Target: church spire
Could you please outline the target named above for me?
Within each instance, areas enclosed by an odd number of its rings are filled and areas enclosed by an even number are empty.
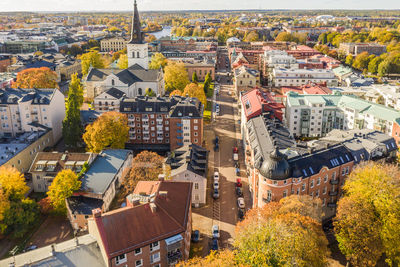
[[[138,12],[136,0],[134,0],[134,10],[132,19],[131,32],[131,38],[129,42],[131,44],[139,44],[143,43],[143,34],[141,30],[141,25],[139,16],[139,12]]]

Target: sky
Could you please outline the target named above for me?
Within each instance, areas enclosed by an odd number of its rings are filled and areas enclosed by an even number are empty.
[[[277,1],[271,0],[137,0],[139,11],[188,10],[220,10],[253,9],[392,9],[400,9],[400,0],[281,0]],[[133,0],[66,0],[62,1],[46,0],[0,0],[0,12],[7,11],[128,11],[132,9]]]

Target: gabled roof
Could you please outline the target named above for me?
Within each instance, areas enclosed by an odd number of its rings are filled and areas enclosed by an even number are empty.
[[[98,217],[94,216],[95,223],[99,231],[101,241],[105,248],[108,258],[112,258],[119,255],[147,245],[153,242],[163,240],[186,231],[187,224],[189,219],[191,202],[192,184],[187,182],[145,181],[140,181],[137,185],[134,192],[136,194],[149,191],[149,185],[154,189],[157,184],[157,191],[155,194],[154,202],[131,207],[122,208],[103,214]],[[166,196],[160,196],[161,191],[167,192]],[[155,210],[151,209],[150,205],[155,205]]]
[[[126,94],[120,90],[116,88],[113,87],[105,91],[105,93],[117,99],[123,98],[122,97]]]
[[[92,68],[90,69],[86,79],[88,81],[104,81],[109,75],[113,74],[124,83],[129,85],[129,86],[137,82],[157,82],[158,80],[159,74],[161,70],[154,70],[152,69],[148,70],[144,69],[136,64],[127,69],[119,70],[121,69],[102,69]]]

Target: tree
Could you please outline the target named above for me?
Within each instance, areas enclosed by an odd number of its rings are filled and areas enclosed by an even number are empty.
[[[378,68],[379,64],[384,60],[380,57],[376,57],[370,61],[368,65],[368,70],[369,72],[374,74],[378,72]]]
[[[203,86],[203,90],[206,95],[207,95],[209,89],[211,85],[212,80],[211,77],[210,73],[208,72],[205,77],[204,85]]]
[[[93,50],[89,52],[84,54],[80,55],[82,70],[82,75],[85,76],[87,75],[90,67],[97,68],[104,68],[105,66],[104,60],[103,59],[99,52]]]
[[[80,109],[83,103],[83,86],[80,79],[78,78],[76,73],[71,76],[71,81],[69,86],[68,97],[66,103],[66,115],[63,121],[63,135],[65,143],[69,147],[76,147],[81,139],[82,131],[80,115]]]
[[[300,196],[294,195],[283,199],[279,202],[273,202],[268,204],[261,208],[256,208],[249,211],[246,215],[245,220],[239,223],[236,228],[236,237],[234,241],[235,257],[237,264],[257,266],[325,266],[327,262],[328,251],[327,242],[320,223],[322,213],[320,200],[313,200],[308,196]]]
[[[165,67],[165,73],[164,77],[166,89],[170,92],[177,89],[178,90],[183,91],[186,85],[189,84],[188,74],[183,62],[168,61],[168,63]]]
[[[158,180],[159,174],[164,174],[164,158],[154,152],[146,151],[142,151],[133,159],[132,163],[132,167],[129,175],[126,176],[123,182],[123,186],[128,193],[133,192],[134,188],[138,181],[154,181]]]
[[[28,89],[33,88],[58,88],[57,79],[57,74],[53,71],[46,67],[42,67],[40,68],[32,68],[26,69],[18,73],[16,81],[13,85],[14,88],[24,88]]]
[[[119,69],[127,69],[128,67],[128,59],[127,54],[121,54],[118,60],[117,67],[118,65]]]
[[[81,185],[81,181],[79,181],[77,175],[72,170],[68,169],[64,169],[58,173],[49,187],[49,191],[47,192],[51,205],[54,207],[55,211],[64,212],[66,211],[65,199],[72,196],[74,192],[78,190]]]
[[[235,261],[235,256],[233,251],[226,249],[225,250],[215,251],[211,251],[210,254],[205,257],[195,257],[190,259],[185,262],[183,261],[180,262],[175,266],[180,267],[201,267],[205,266],[210,267],[225,267],[238,266]]]
[[[87,146],[87,150],[91,152],[98,153],[105,148],[121,149],[125,147],[125,143],[128,141],[129,129],[127,116],[118,112],[112,111],[104,113],[93,123],[87,126],[83,138]]]
[[[367,69],[368,67],[369,60],[369,56],[368,52],[363,52],[359,54],[355,57],[355,58],[352,65],[355,68],[361,70]]]
[[[175,95],[179,96],[183,96],[182,95],[183,92],[179,90],[175,90],[173,91],[168,95],[171,97]]]
[[[204,91],[201,87],[194,83],[189,83],[185,88],[182,95],[196,98],[205,106],[207,103],[206,95],[205,95]]]
[[[348,177],[343,187],[345,194],[338,202],[338,213],[334,225],[335,234],[339,243],[339,247],[349,260],[356,266],[374,266],[383,253],[386,255],[388,264],[399,263],[400,261],[400,224],[400,171],[396,165],[392,165],[372,163],[368,163],[355,169]]]
[[[244,39],[244,41],[249,42],[259,41],[259,36],[257,32],[256,31],[252,31],[247,34],[246,35]]]
[[[147,88],[145,92],[145,96],[153,97],[157,95],[155,93],[151,88]]]
[[[11,201],[16,200],[22,199],[29,190],[29,188],[26,184],[24,176],[16,169],[8,166],[1,166],[0,169],[0,180],[1,188],[5,197],[11,200]]]
[[[164,69],[164,68],[167,64],[167,60],[163,54],[158,52],[154,54],[153,54],[151,58],[150,64],[149,65],[149,69],[159,69],[160,67]]]
[[[385,98],[381,95],[380,94],[376,101],[378,104],[385,105]]]
[[[197,84],[198,83],[198,79],[197,74],[196,72],[193,72],[192,78],[192,82]]]
[[[350,66],[352,66],[354,58],[352,54],[350,54],[346,56],[345,63],[346,64]]]

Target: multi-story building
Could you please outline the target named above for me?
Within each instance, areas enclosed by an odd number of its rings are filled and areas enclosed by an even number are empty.
[[[6,72],[8,66],[10,66],[12,62],[11,60],[11,56],[2,55],[1,57],[0,55],[0,73],[2,72]]]
[[[66,153],[56,152],[40,152],[36,154],[29,171],[32,177],[33,191],[36,192],[47,192],[48,188],[51,184],[53,180],[59,172],[65,169],[73,170],[78,175],[82,170],[84,165],[86,164],[90,165],[97,155],[92,153],[72,153],[64,152]]]
[[[192,80],[192,76],[195,72],[198,78],[198,81],[202,81],[201,82],[205,80],[205,76],[209,73],[212,80],[216,79],[215,78],[215,61],[209,60],[205,61],[197,61],[187,62],[189,61],[184,62],[186,70],[187,70],[189,80]]]
[[[352,129],[372,129],[380,131],[389,135],[395,139],[397,144],[400,144],[400,111],[361,99],[355,96],[338,94],[334,95],[301,95],[291,92],[287,94],[286,111],[286,119],[289,130],[295,137],[308,136],[313,137],[324,136],[332,130],[337,129],[347,130]]]
[[[14,82],[17,76],[17,74],[16,73],[8,72],[1,72],[0,75],[0,89],[6,88],[7,87],[11,87],[12,83]]]
[[[120,112],[127,115],[128,119],[129,133],[129,141],[126,145],[130,148],[135,149],[145,149],[169,151],[191,143],[201,146],[203,141],[203,104],[197,99],[177,96],[170,97],[138,97],[130,99],[126,98],[120,102]]]
[[[291,46],[289,50],[287,50],[287,52],[288,54],[293,56],[297,59],[303,59],[318,55],[322,53],[310,47],[305,45],[293,45],[295,46]]]
[[[305,85],[311,83],[324,84],[329,87],[330,86],[337,86],[338,84],[337,80],[333,71],[328,69],[294,69],[274,68],[271,74],[270,80],[272,81],[272,85],[277,87],[284,86],[298,86]]]
[[[291,69],[289,68],[297,69],[299,68],[299,64],[296,59],[292,55],[288,55],[286,51],[278,50],[266,50],[260,57],[260,64],[259,69],[261,73],[262,84],[268,84],[269,77],[274,68],[282,68]]]
[[[82,73],[82,68],[80,60],[66,60],[64,61],[63,61],[58,64],[58,68],[61,80],[69,80],[71,79],[71,75],[75,73],[80,74]]]
[[[132,194],[127,197],[127,207],[118,209],[104,214],[99,210],[93,210],[93,218],[89,219],[89,234],[97,240],[105,263],[107,267],[122,266],[132,267],[147,266],[159,267],[164,266],[174,266],[178,261],[187,260],[189,256],[192,221],[191,211],[192,187],[191,182],[140,181]]]
[[[339,51],[340,51],[348,55],[348,54],[357,55],[363,52],[368,52],[369,54],[380,55],[384,53],[386,53],[386,46],[375,43],[340,43],[339,47]]]
[[[102,39],[100,42],[101,51],[104,52],[114,52],[122,50],[126,48],[127,42],[124,38],[120,37],[116,37],[112,38]]]
[[[126,97],[125,93],[115,88],[110,88],[94,98],[93,105],[94,109],[100,113],[110,111],[119,111],[120,109],[120,103],[123,98]]]
[[[57,89],[15,89],[7,88],[5,89],[0,89],[0,136],[9,137],[13,137],[26,132],[36,131],[37,128],[45,128],[47,127],[52,129],[53,139],[56,143],[61,138],[62,134],[62,122],[65,116],[65,110],[64,95]]]
[[[260,79],[260,75],[259,71],[250,68],[243,65],[243,66],[239,67],[234,70],[234,76],[233,80],[234,86],[236,91],[240,91],[245,90],[250,88],[251,89],[259,85]]]
[[[318,55],[311,56],[310,59],[317,59],[324,64],[324,68],[329,69],[333,69],[339,67],[341,64],[342,63],[338,60],[333,58],[326,55],[322,55],[316,54]]]
[[[166,161],[166,163],[171,166],[170,180],[177,182],[191,182],[193,186],[192,191],[192,203],[195,207],[206,204],[207,178],[208,152],[205,148],[194,144],[191,144],[177,149],[170,153]]]
[[[397,146],[393,138],[381,132],[370,130],[337,131],[329,135],[326,139],[308,144],[297,143],[287,128],[276,119],[272,120],[264,116],[258,116],[248,121],[244,137],[244,145],[246,149],[245,161],[249,178],[250,189],[254,207],[260,207],[272,201],[278,201],[283,198],[292,195],[308,195],[321,199],[325,216],[330,217],[335,214],[336,203],[342,192],[342,186],[346,177],[351,171],[354,165],[366,160],[378,160],[384,158],[392,158],[396,156]]]
[[[160,41],[160,50],[164,52],[168,51],[172,52],[177,51],[184,51],[207,50],[216,50],[217,46],[218,45],[216,41],[202,40],[195,37],[168,37],[166,38],[162,38],[158,41]]]
[[[34,52],[42,50],[46,48],[46,42],[42,41],[25,40],[21,41],[17,40],[19,41],[5,41],[2,47],[3,53],[17,54],[34,53]]]
[[[87,170],[81,177],[81,189],[66,200],[67,208],[67,215],[74,230],[87,230],[87,219],[92,216],[92,210],[97,209],[101,211],[108,211],[112,201],[121,185],[122,181],[131,169],[133,156],[131,150],[115,149],[107,149],[102,151],[92,160],[91,164],[87,166]],[[80,168],[79,164],[76,168]]]

